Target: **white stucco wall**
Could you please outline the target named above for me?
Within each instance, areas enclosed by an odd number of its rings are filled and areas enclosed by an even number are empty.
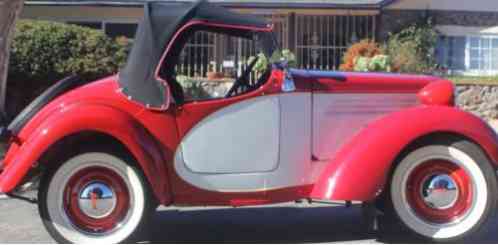
[[[21,15],[21,18],[46,20],[65,21],[107,21],[122,22],[126,23],[129,22],[133,23],[138,21],[143,16],[143,12],[142,8],[122,7],[97,7],[83,6],[79,7],[61,6],[54,7],[52,6],[25,6]]]
[[[386,8],[388,9],[414,10],[434,9],[432,10],[449,10],[472,11],[491,11],[498,12],[498,0],[397,0]]]
[[[143,15],[143,9],[139,7],[111,7],[71,6],[41,6],[29,5],[24,7],[21,18],[30,19],[50,20],[59,21],[101,21],[125,23],[134,23],[141,19]],[[291,13],[315,15],[354,15],[358,16],[373,15],[379,14],[379,10],[356,10],[334,9],[233,9],[233,10],[249,14],[269,15],[274,14],[287,14]]]
[[[436,28],[438,31],[444,35],[451,36],[463,36],[474,35],[478,36],[485,35],[490,35],[494,36],[498,35],[498,25],[493,27],[467,27],[463,26],[443,25],[437,25]]]

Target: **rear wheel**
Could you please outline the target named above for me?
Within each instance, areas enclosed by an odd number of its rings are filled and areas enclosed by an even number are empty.
[[[453,143],[437,145],[429,145],[421,147],[408,154],[395,169],[390,188],[390,195],[391,205],[386,205],[386,212],[392,212],[392,217],[396,217],[411,231],[423,238],[438,242],[450,242],[466,238],[478,231],[494,211],[496,200],[497,189],[496,174],[489,161],[480,148],[472,142],[462,140]]]
[[[148,218],[148,214],[154,206],[153,201],[149,199],[149,194],[145,180],[140,171],[130,165],[122,159],[107,153],[90,152],[78,155],[68,160],[44,179],[40,188],[39,197],[39,208],[41,217],[46,228],[56,241],[65,243],[69,242],[74,243],[119,243],[135,238],[141,227]]]

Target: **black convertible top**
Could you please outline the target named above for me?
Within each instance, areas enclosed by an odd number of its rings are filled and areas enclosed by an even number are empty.
[[[198,20],[221,24],[237,25],[261,28],[268,28],[268,22],[262,18],[232,12],[224,8],[211,4],[206,1],[201,0],[194,3],[176,2],[150,2],[145,4],[144,9],[144,18],[139,25],[135,38],[134,44],[126,65],[119,73],[119,82],[123,92],[131,99],[147,106],[147,107],[160,108],[164,106],[165,100],[164,86],[155,77],[155,71],[171,39],[178,29],[191,20]]]

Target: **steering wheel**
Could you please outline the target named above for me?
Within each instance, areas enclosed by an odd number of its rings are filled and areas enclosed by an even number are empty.
[[[244,85],[249,86],[248,81],[247,83],[247,78],[250,74],[255,65],[258,60],[258,59],[257,55],[252,62],[249,65],[241,76],[236,80],[231,88],[227,93],[225,96],[225,98],[227,98],[232,97],[237,90],[242,86]]]

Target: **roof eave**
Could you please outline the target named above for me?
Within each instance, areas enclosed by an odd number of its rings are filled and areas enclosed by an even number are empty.
[[[66,1],[68,2],[52,1],[25,1],[25,5],[30,6],[114,6],[112,7],[119,6],[140,7],[144,5],[144,2],[119,2],[111,1],[113,2],[99,1],[94,1],[76,2],[72,2]]]
[[[347,4],[333,4],[311,3],[288,3],[284,4],[278,3],[247,3],[226,3],[220,4],[225,7],[238,8],[268,8],[291,9],[299,8],[310,9],[380,9],[381,5],[368,5],[364,4],[358,5],[360,4],[353,5]]]
[[[234,3],[236,2],[216,3],[225,7],[240,8],[280,8],[289,9],[293,8],[324,9],[380,9],[394,1],[395,0],[384,0],[377,4],[336,4],[314,3],[286,3],[286,4],[271,2],[246,2]],[[130,1],[82,1],[78,2],[68,1],[26,1],[25,4],[29,6],[95,6],[128,7],[141,7],[145,3],[142,1],[138,1],[134,2]]]

